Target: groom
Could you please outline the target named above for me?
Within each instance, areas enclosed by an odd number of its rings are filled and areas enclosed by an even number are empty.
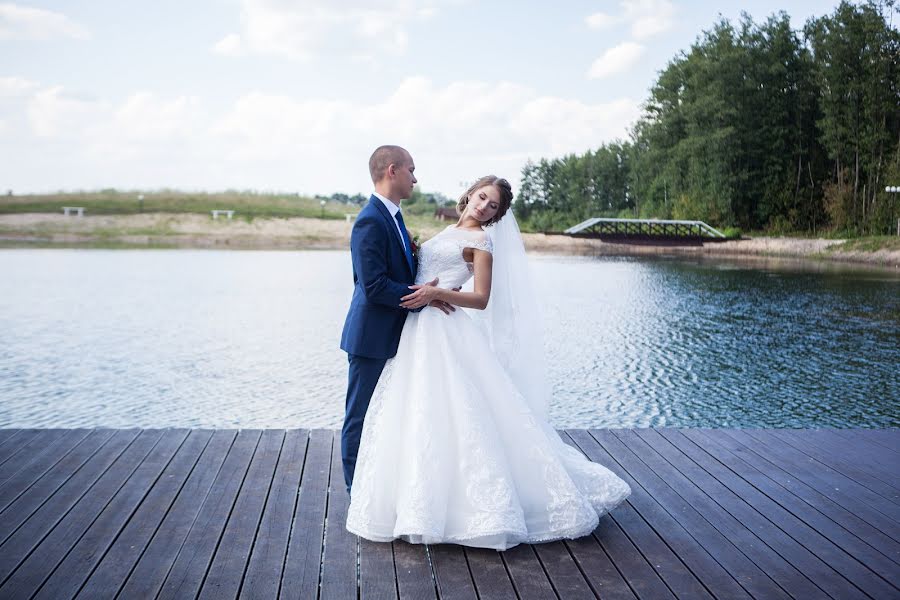
[[[396,354],[404,322],[409,311],[400,306],[402,297],[411,293],[409,286],[415,282],[417,266],[412,254],[410,237],[405,227],[400,207],[401,200],[409,198],[417,181],[414,174],[415,166],[411,155],[402,147],[387,145],[376,148],[369,161],[369,170],[375,189],[368,203],[357,216],[351,235],[351,253],[354,281],[354,291],[342,333],[341,348],[348,353],[349,377],[341,442],[344,477],[349,494],[353,478],[364,418],[373,392],[387,360]],[[455,309],[448,304],[432,303],[445,312]],[[438,284],[436,279],[427,285]]]

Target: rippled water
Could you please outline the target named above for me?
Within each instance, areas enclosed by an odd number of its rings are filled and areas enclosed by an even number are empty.
[[[337,345],[352,286],[348,252],[140,250],[51,250],[0,250],[0,427],[340,427],[343,411],[347,361]],[[716,426],[751,427],[900,426],[900,276],[876,272],[830,271],[665,259],[615,259],[540,257],[531,259],[547,323],[548,367],[554,387],[550,416],[558,427]]]

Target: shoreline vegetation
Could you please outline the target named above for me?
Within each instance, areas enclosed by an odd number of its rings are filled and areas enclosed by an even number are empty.
[[[710,28],[702,31],[690,47],[676,53],[652,83],[638,119],[628,127],[627,135],[579,153],[528,160],[523,168],[517,194],[520,220],[539,231],[558,231],[590,217],[614,217],[701,220],[719,229],[833,237],[888,236],[896,233],[900,212],[900,194],[892,190],[900,181],[900,31],[893,24],[900,9],[894,0],[840,1],[830,14],[810,18],[801,25],[782,10],[758,22],[745,12],[736,23],[721,16]]]
[[[115,249],[166,248],[172,249],[319,250],[348,249],[352,223],[343,216],[358,212],[355,206],[332,206],[319,208],[325,216],[242,216],[239,211],[231,221],[223,217],[213,220],[210,214],[159,212],[127,214],[87,214],[83,217],[65,216],[60,213],[34,212],[11,213],[7,203],[0,212],[0,248],[100,248]],[[807,261],[847,263],[900,270],[900,237],[888,236],[842,239],[760,236],[694,245],[672,245],[641,243],[614,243],[588,238],[575,238],[563,235],[522,232],[528,252],[545,254],[595,256],[677,256],[704,259],[799,259]],[[435,219],[431,214],[410,214],[406,221],[412,234],[425,241],[452,222]],[[75,201],[64,205],[81,205]]]

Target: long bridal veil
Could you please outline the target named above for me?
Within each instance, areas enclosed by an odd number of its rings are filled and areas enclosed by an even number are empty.
[[[535,414],[546,420],[548,416],[548,400],[550,396],[550,388],[547,377],[543,333],[543,320],[530,273],[522,236],[512,208],[501,220],[485,229],[492,242],[493,252],[492,284],[489,303],[484,311],[471,311],[473,317],[487,333],[492,349],[518,390],[524,397]]]

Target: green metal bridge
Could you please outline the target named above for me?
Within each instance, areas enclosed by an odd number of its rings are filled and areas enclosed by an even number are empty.
[[[636,239],[659,240],[724,241],[727,236],[702,221],[645,219],[592,218],[565,230],[565,234],[577,237],[598,237],[602,239]]]

